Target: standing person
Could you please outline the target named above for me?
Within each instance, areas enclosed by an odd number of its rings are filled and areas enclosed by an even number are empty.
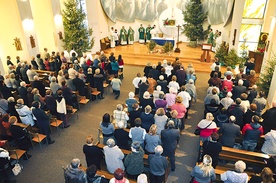
[[[264,137],[265,141],[262,146],[261,151],[266,154],[273,155],[275,155],[276,153],[276,130],[271,130],[270,132],[266,133]]]
[[[124,177],[125,173],[123,169],[119,168],[117,168],[114,173],[114,178],[110,179],[109,183],[129,183],[129,180]]]
[[[1,183],[7,182],[12,183],[16,182],[16,181],[13,177],[12,168],[10,164],[11,162],[10,158],[9,153],[8,151],[0,147],[0,177],[1,177],[0,179]],[[6,143],[6,141],[3,142]]]
[[[110,41],[111,39],[110,47],[113,48],[115,47],[115,34],[114,27],[111,27],[110,34]]]
[[[49,122],[50,118],[49,117],[40,107],[40,103],[38,101],[34,101],[32,104],[32,112],[37,121],[36,123],[39,128],[39,133],[46,135],[47,137],[48,144],[53,144],[55,141],[52,140],[50,136],[51,131],[50,133]]]
[[[135,95],[138,95],[139,93],[139,83],[141,80],[141,73],[137,73],[136,77],[133,79],[132,84],[134,85],[135,91]]]
[[[127,125],[127,120],[128,122],[129,118],[126,112],[125,112],[122,104],[118,104],[116,107],[116,110],[113,111],[113,116],[115,123],[116,126],[118,126],[118,122],[122,121],[123,123],[124,121],[124,126],[126,129]]]
[[[95,71],[94,78],[94,87],[98,89],[97,90],[101,92],[100,96],[97,97],[100,99],[104,99],[103,95],[104,93],[104,89],[103,84],[104,78],[103,74],[100,73],[100,69],[96,69]]]
[[[151,125],[154,124],[154,115],[151,113],[152,109],[150,105],[148,105],[145,107],[145,111],[141,113],[140,118],[142,121],[142,128],[143,128],[148,132]]]
[[[16,110],[19,115],[20,119],[23,124],[28,125],[34,126],[35,124],[34,119],[33,121],[32,113],[28,106],[24,105],[24,103],[23,99],[19,99],[18,98],[17,103],[15,107]]]
[[[159,108],[159,110],[158,108],[154,116],[154,122],[157,126],[157,134],[160,135],[162,130],[165,129],[165,128],[168,118],[165,113],[165,110],[163,108]]]
[[[222,43],[222,39],[221,32],[218,32],[218,35],[215,41],[215,51],[216,53],[219,49]]]
[[[212,29],[210,29],[209,32],[207,40],[207,44],[212,44],[213,47],[214,41],[214,34]]]
[[[111,80],[111,84],[113,91],[113,92],[115,95],[115,99],[118,99],[120,95],[120,87],[122,84],[121,80],[119,79],[117,74],[115,74],[113,79]]]
[[[205,140],[209,140],[209,139],[212,133],[217,132],[217,126],[215,122],[214,121],[213,122],[214,118],[212,114],[213,113],[207,113],[206,115],[206,119],[203,119],[198,123],[197,128],[200,128],[201,129],[200,134],[200,139],[203,143]]]
[[[249,75],[251,70],[254,70],[255,68],[255,62],[254,64],[255,60],[254,58],[251,58],[243,65],[246,66],[246,75]]]
[[[243,127],[242,132],[243,136],[244,134],[244,138],[242,143],[243,147],[244,150],[253,151],[254,151],[258,141],[261,135],[263,135],[263,128],[259,123],[260,118],[256,115],[254,115],[250,124],[247,124]]]
[[[218,132],[220,135],[221,133],[221,137],[220,141],[223,146],[231,147],[232,148],[234,146],[236,137],[240,136],[241,135],[240,128],[239,126],[235,124],[236,119],[235,116],[231,115],[229,118],[229,123],[224,123],[220,128]]]
[[[171,171],[175,171],[175,151],[179,142],[180,138],[180,134],[179,130],[174,128],[175,126],[173,121],[171,120],[170,120],[167,125],[167,129],[162,130],[161,133],[161,138],[163,146],[164,151],[163,154],[164,156],[168,156],[170,160],[171,166]]]
[[[150,154],[148,158],[149,169],[150,175],[150,182],[155,183],[162,183],[164,178],[166,167],[167,169],[168,163],[166,157],[162,156],[163,150],[162,146],[158,145],[154,150],[155,154]]]
[[[131,150],[132,152],[126,156],[125,161],[124,159],[124,164],[126,168],[126,171],[128,178],[131,178],[136,180],[139,175],[144,172],[144,164],[143,160],[144,152],[143,148],[141,147],[139,142],[133,142],[131,145]]]
[[[265,134],[271,130],[272,129],[276,129],[276,121],[275,123],[276,115],[276,101],[275,99],[272,103],[272,107],[265,112],[262,116],[263,120],[264,119],[262,124],[264,128],[264,132]]]
[[[144,141],[146,133],[145,129],[143,128],[141,128],[141,123],[142,123],[140,118],[136,118],[134,121],[135,127],[132,127],[129,132],[129,136],[132,140],[132,142],[139,142],[141,147],[145,148],[144,147]]]
[[[222,181],[232,183],[232,182],[247,183],[248,181],[248,176],[244,171],[246,168],[246,164],[242,161],[240,160],[235,163],[235,171],[227,171],[220,176]]]
[[[103,160],[103,155],[104,155],[101,149],[92,143],[94,142],[93,137],[89,135],[89,136],[86,137],[86,143],[87,144],[83,145],[83,152],[85,155],[87,166],[88,167],[92,165],[94,165],[98,168],[97,169],[101,170],[101,167],[100,162],[102,158]]]
[[[110,115],[107,113],[105,113],[102,118],[102,121],[100,123],[100,127],[102,131],[103,137],[104,137],[103,140],[103,144],[106,144],[107,140],[111,138],[114,139],[114,126],[111,122],[110,119]]]
[[[80,159],[76,158],[74,158],[64,171],[64,173],[65,183],[86,183],[87,181],[86,173],[85,173],[83,169],[80,168]]]
[[[57,102],[57,111],[59,114],[61,119],[62,119],[64,126],[64,128],[67,128],[71,126],[68,123],[67,115],[66,104],[65,99],[64,99],[62,90],[58,90],[57,93],[56,104]]]
[[[124,27],[123,25],[120,31],[120,44],[122,45],[126,45],[127,43],[127,38],[128,40],[127,36],[127,32],[125,28]]]
[[[209,141],[205,141],[202,146],[203,148],[203,155],[205,155],[207,154],[211,156],[212,160],[212,165],[214,169],[215,169],[218,163],[219,159],[219,154],[222,150],[222,145],[218,142],[217,141],[219,137],[218,133],[212,133],[211,135],[211,139]]]
[[[134,31],[130,25],[128,32],[128,44],[132,45],[134,41]]]
[[[158,128],[156,124],[154,124],[150,127],[149,133],[147,133],[145,137],[146,147],[145,145],[146,154],[154,154],[154,149],[159,145],[161,145],[161,140],[159,135],[157,135],[157,130]]]
[[[181,120],[181,125],[180,130],[186,129],[185,128],[185,124],[184,122],[185,118],[184,118],[187,111],[185,106],[184,106],[182,102],[183,102],[183,100],[181,96],[177,96],[175,100],[176,103],[171,106],[171,110],[175,110],[179,113],[178,114],[177,118]]]
[[[118,127],[114,132],[114,136],[116,140],[116,142],[120,149],[123,149],[130,150],[130,146],[129,143],[130,140],[129,136],[129,132],[128,131],[124,129],[124,122],[120,121],[118,123]]]
[[[116,28],[114,32],[115,46],[118,46],[119,44],[119,36],[117,30]]]
[[[117,74],[118,76],[119,65],[117,61],[116,61],[114,57],[114,60],[111,61],[111,64],[112,74],[116,75],[114,74]]]
[[[123,75],[124,62],[122,58],[122,55],[118,55],[118,61],[119,69],[121,73],[121,77],[119,78],[123,79],[124,78]]]
[[[200,164],[195,166],[191,173],[192,178],[193,176],[193,181],[190,182],[194,183],[209,183],[215,180],[216,178],[216,176],[214,168],[212,166],[212,159],[209,155],[205,155],[203,158],[203,162]]]
[[[20,87],[18,88],[18,92],[20,96],[20,98],[22,98],[25,104],[28,104],[28,100],[27,95],[28,91],[27,93],[27,87],[26,89],[27,84],[23,81],[20,82]]]
[[[125,169],[123,162],[124,155],[121,150],[115,143],[114,139],[108,139],[107,142],[107,146],[104,146],[103,150],[104,152],[107,169],[110,173],[114,173],[117,168]]]
[[[129,113],[129,112],[133,111],[133,107],[132,109],[133,104],[138,103],[138,101],[134,98],[135,94],[133,92],[129,92],[128,96],[129,96],[128,100],[127,98],[125,102],[127,104],[125,104],[127,108],[127,112]]]
[[[149,24],[145,31],[146,33],[146,42],[149,42],[151,39],[151,32],[150,34],[151,29],[152,29],[150,25]]]
[[[138,30],[139,34],[139,43],[141,44],[145,43],[145,29],[142,24],[141,24]]]

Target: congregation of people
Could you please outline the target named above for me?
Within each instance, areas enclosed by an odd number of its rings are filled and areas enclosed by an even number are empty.
[[[175,171],[175,154],[180,138],[181,131],[185,129],[186,120],[192,103],[197,101],[196,83],[197,77],[192,64],[185,66],[176,57],[174,62],[165,61],[155,64],[147,63],[142,73],[138,73],[132,82],[133,88],[124,104],[118,104],[113,112],[103,114],[102,120],[99,124],[103,138],[103,148],[98,147],[92,136],[86,137],[86,143],[83,147],[87,165],[87,169],[83,169],[78,158],[74,158],[69,166],[65,168],[64,173],[66,183],[76,179],[80,182],[93,182],[97,181],[102,182],[107,181],[104,177],[97,175],[96,171],[102,169],[100,160],[104,159],[107,171],[115,176],[109,182],[128,182],[127,178],[137,180],[142,183],[147,181],[147,171],[150,182],[158,183],[164,181],[168,165],[171,171]],[[1,139],[12,143],[15,142],[18,147],[28,152],[31,146],[26,129],[16,124],[21,123],[38,129],[39,133],[46,134],[49,144],[56,142],[50,138],[49,120],[52,115],[63,121],[63,128],[69,128],[67,105],[76,107],[76,96],[87,97],[89,93],[89,88],[96,88],[100,93],[97,99],[104,99],[104,83],[110,83],[117,100],[120,96],[120,88],[122,84],[124,62],[120,54],[117,60],[112,52],[108,58],[104,52],[97,53],[92,60],[92,55],[84,55],[80,58],[75,51],[49,54],[45,47],[42,59],[39,53],[31,62],[21,61],[17,57],[17,65],[12,62],[10,56],[7,57],[8,73],[4,76],[0,76],[0,85]],[[219,154],[222,146],[236,147],[235,139],[242,134],[244,139],[238,148],[250,151],[255,151],[259,138],[264,135],[265,141],[260,151],[267,154],[275,154],[275,125],[273,121],[275,117],[276,101],[272,102],[272,108],[265,111],[266,103],[266,95],[263,91],[259,91],[256,85],[257,77],[254,68],[254,61],[250,60],[245,64],[247,69],[241,68],[239,73],[235,75],[229,67],[225,73],[221,74],[219,61],[215,60],[211,68],[210,78],[208,82],[209,86],[204,101],[205,109],[202,120],[198,123],[197,127],[200,131],[199,138],[203,143],[204,153],[202,163],[196,166],[191,173],[194,182],[209,182],[215,179],[214,169],[219,162]],[[237,162],[235,165],[236,171],[227,172],[221,175],[221,181],[235,182],[232,178],[239,182],[248,181],[248,176],[244,173],[245,167],[244,162]],[[47,79],[40,79],[39,70],[52,71]],[[144,166],[144,154],[148,155],[148,167]],[[127,150],[132,152],[126,156],[121,150]],[[27,159],[32,156],[28,153]],[[264,169],[264,174],[269,171]]]

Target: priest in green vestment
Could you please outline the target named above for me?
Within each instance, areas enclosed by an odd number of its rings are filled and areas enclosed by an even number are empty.
[[[129,41],[128,39],[128,44],[133,44],[134,40],[134,31],[130,25],[128,32],[128,37]]]
[[[123,25],[122,28],[120,31],[120,37],[121,45],[126,45],[127,43],[127,32],[125,28],[124,27]]]
[[[139,43],[143,43],[141,44],[145,43],[145,29],[141,23],[139,30],[138,28],[139,36]]]
[[[209,33],[207,41],[207,44],[212,44],[213,46],[214,38],[214,34],[212,28],[211,30],[210,28]]]
[[[152,29],[150,25],[148,25],[148,27],[146,29],[146,38],[147,42],[149,42],[151,38],[151,32],[150,34],[151,29]]]

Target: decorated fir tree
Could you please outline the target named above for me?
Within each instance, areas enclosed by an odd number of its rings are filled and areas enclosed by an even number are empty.
[[[203,29],[203,24],[205,20],[206,22],[207,17],[207,13],[204,13],[203,11],[203,7],[201,1],[202,0],[190,0],[190,1],[186,6],[186,11],[183,11],[184,21],[185,22],[186,22],[183,26],[183,32],[188,38],[190,40],[191,46],[197,46],[197,41],[204,40],[206,35],[209,32]]]
[[[216,56],[218,58],[220,63],[223,65],[225,65],[225,58],[227,55],[227,46],[226,48],[225,44],[221,44],[218,49],[219,50],[216,50],[215,58]]]
[[[257,84],[260,89],[261,90],[265,92],[267,96],[268,94],[271,83],[274,71],[276,64],[276,56],[274,53],[270,60],[267,60],[266,66],[265,67],[261,73],[259,79],[258,83]]]
[[[73,48],[77,52],[79,56],[82,56],[82,53],[87,51],[93,47],[94,43],[94,38],[91,37],[93,32],[92,28],[88,28],[84,22],[85,18],[86,20],[86,15],[82,9],[82,7],[79,1],[80,0],[66,0],[68,1],[64,2],[65,8],[62,12],[63,21],[65,38],[63,40],[64,44],[63,46],[69,50]]]

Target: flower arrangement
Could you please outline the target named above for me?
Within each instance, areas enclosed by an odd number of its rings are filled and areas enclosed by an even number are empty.
[[[259,44],[256,52],[261,53],[263,54],[265,51],[265,46],[267,45],[263,44]]]
[[[175,26],[175,21],[176,20],[172,19],[166,18],[168,19],[163,20],[163,25],[166,26]]]

